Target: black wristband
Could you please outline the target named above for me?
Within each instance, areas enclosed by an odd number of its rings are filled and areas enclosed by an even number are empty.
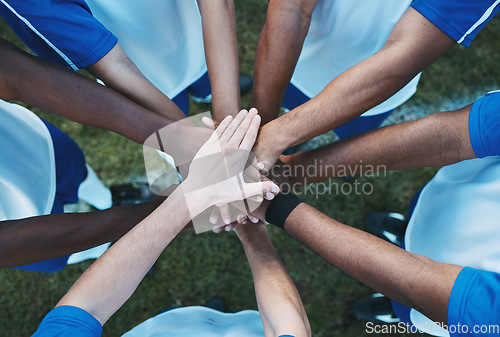
[[[284,194],[280,193],[271,201],[266,211],[265,215],[266,221],[275,225],[276,226],[285,230],[284,225],[286,220],[290,214],[302,201],[297,197],[291,193]]]

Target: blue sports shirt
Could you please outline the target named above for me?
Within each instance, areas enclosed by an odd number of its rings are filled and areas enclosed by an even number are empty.
[[[468,47],[478,33],[493,17],[500,9],[500,0],[415,0],[410,7],[412,7],[456,42]]]
[[[469,131],[471,143],[475,154],[479,158],[483,158],[489,156],[496,156],[500,155],[500,91],[496,91],[489,93],[474,103],[471,109],[469,117]]]

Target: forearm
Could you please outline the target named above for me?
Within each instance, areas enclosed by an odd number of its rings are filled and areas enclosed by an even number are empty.
[[[228,115],[236,115],[240,109],[239,70],[237,50],[236,27],[236,21],[234,4],[234,0],[218,0],[216,1],[198,0],[202,19],[203,34],[206,59],[212,90],[212,106],[214,119],[220,122]]]
[[[295,0],[270,0],[266,21],[261,34],[257,48],[254,77],[254,84],[252,100],[252,106],[258,109],[264,124],[278,117],[282,100],[293,73],[301,52],[303,44],[309,29],[312,13],[318,0],[311,1]]]
[[[91,314],[103,324],[107,321],[112,314],[130,297],[144,276],[164,249],[179,232],[190,219],[188,209],[181,192],[178,188],[165,202],[118,241],[83,274],[64,297],[60,301],[57,306],[67,305],[79,307]]]
[[[113,49],[99,61],[87,68],[90,73],[104,82],[109,87],[143,107],[151,111],[174,121],[182,120],[186,117],[182,111],[163,93],[150,82],[127,56],[118,42]]]
[[[457,111],[436,113],[421,119],[379,129],[336,142],[328,146],[283,157],[290,170],[294,175],[291,179],[293,183],[306,184],[344,175],[362,174],[366,172],[374,173],[428,166],[441,166],[448,165],[476,157],[472,148],[469,133],[468,123],[471,105]],[[305,167],[311,167],[315,170],[304,170]]]
[[[244,231],[238,229],[238,235],[243,244],[252,272],[259,311],[266,329],[266,336],[276,336],[284,334],[289,334],[295,336],[310,336],[310,326],[299,293],[276,252],[266,232],[265,227],[261,224],[257,225],[251,224],[252,228]]]
[[[90,248],[106,242],[117,240],[153,211],[163,199],[158,198],[149,202],[135,205],[117,206],[106,210],[87,213],[54,214],[0,222],[0,267],[10,267],[23,265],[70,254]]]
[[[0,65],[0,97],[5,99],[18,100],[71,120],[84,124],[110,130],[137,142],[142,143],[152,134],[163,127],[170,124],[172,120],[160,116],[142,107],[111,90],[83,76],[52,63],[27,54],[9,43],[2,40],[0,44],[0,54],[2,61]]]
[[[269,123],[262,128],[261,135],[263,141],[271,139],[273,135],[280,134],[275,143],[282,150],[312,138],[354,119],[375,106],[383,102],[397,92],[420,72],[437,59],[455,44],[454,41],[410,7],[395,27],[385,46],[373,56],[359,63],[334,79],[321,93],[309,101],[277,119]]]
[[[448,302],[454,282],[462,267],[438,263],[422,256],[408,252],[376,237],[360,230],[344,225],[330,218],[307,204],[302,203],[290,214],[285,223],[285,228],[291,235],[332,264],[367,285],[389,297],[401,303],[416,309],[428,317],[438,322],[447,322],[447,314]]]

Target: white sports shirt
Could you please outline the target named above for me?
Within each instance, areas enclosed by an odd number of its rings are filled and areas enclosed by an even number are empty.
[[[305,40],[302,52],[292,78],[291,83],[311,98],[317,95],[336,77],[353,66],[376,53],[385,43],[390,33],[397,22],[413,1],[406,0],[320,0],[313,13],[309,32]],[[415,93],[420,76],[420,73],[407,85],[393,96],[381,104],[366,112],[363,116],[369,116],[387,112],[401,105]]]

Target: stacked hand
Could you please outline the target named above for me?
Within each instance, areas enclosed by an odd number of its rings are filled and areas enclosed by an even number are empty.
[[[215,213],[209,207],[219,205],[226,210],[221,212],[226,221],[216,225],[217,227],[225,225],[245,216],[256,209],[264,199],[272,199],[279,191],[279,187],[268,179],[262,179],[259,170],[259,163],[250,153],[256,139],[261,120],[255,108],[249,111],[243,110],[235,117],[228,116],[223,120],[206,143],[202,146],[194,158],[189,168],[189,174],[185,182],[181,185],[193,219],[193,223],[197,231],[209,229],[214,225],[207,228],[208,217],[213,219]],[[205,117],[204,123],[213,128],[213,121]],[[205,202],[197,202],[199,194],[209,196],[204,198]]]

